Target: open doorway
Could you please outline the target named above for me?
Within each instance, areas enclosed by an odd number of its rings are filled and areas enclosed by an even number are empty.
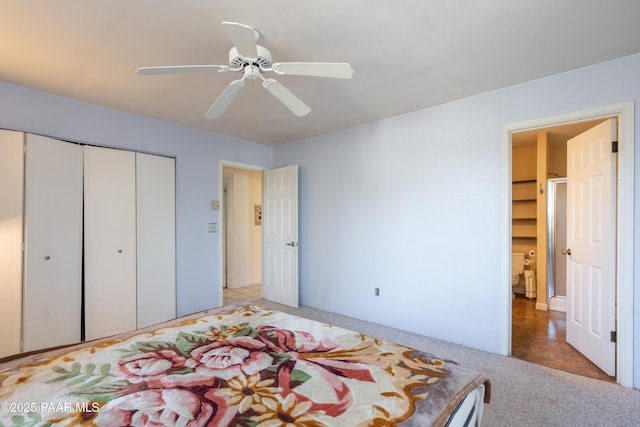
[[[501,147],[501,201],[504,214],[501,218],[501,269],[504,279],[501,297],[501,322],[500,349],[502,354],[511,355],[512,331],[512,264],[511,260],[512,238],[512,202],[511,198],[512,182],[512,136],[518,132],[533,131],[567,124],[614,117],[618,119],[618,192],[618,208],[615,214],[617,229],[613,232],[616,236],[615,252],[619,260],[633,259],[633,246],[634,148],[634,112],[633,103],[622,103],[589,110],[506,125],[502,128]],[[615,369],[616,381],[626,387],[633,387],[633,360],[634,356],[633,337],[633,265],[629,263],[617,262],[615,268],[616,291],[615,295],[617,316],[614,327],[616,338]],[[547,309],[545,282],[537,282],[536,291],[545,297],[537,297],[536,304],[541,304]],[[540,191],[539,184],[536,180],[535,190]],[[538,270],[539,276],[546,277],[546,271],[543,275]]]
[[[297,308],[299,303],[298,274],[298,210],[298,165],[291,165],[273,169],[230,161],[223,160],[219,161],[219,194],[228,201],[222,205],[219,247],[220,273],[218,287],[218,302],[225,304],[225,288],[232,292],[239,292],[250,286],[255,286],[253,294],[245,295],[246,299],[255,300],[258,296],[258,282],[260,291],[258,297]],[[260,236],[259,245],[254,237],[252,245],[239,248],[236,229],[231,223],[237,223],[240,218],[248,215],[250,220],[244,221],[256,236]],[[251,198],[242,208],[235,208],[239,195],[247,193],[238,189],[238,181],[253,181],[252,189],[260,188],[260,197]],[[247,271],[240,271],[240,276],[245,278],[252,274],[253,279],[245,280],[234,279],[233,272],[238,264],[233,261],[248,257],[252,259],[251,274]],[[225,181],[228,183],[225,197]],[[225,180],[225,171],[233,173],[227,175]],[[246,179],[245,173],[253,177]],[[258,175],[261,183],[257,186]],[[233,185],[229,185],[229,180],[233,181]]]
[[[513,357],[577,374],[607,381],[614,381],[615,377],[609,376],[567,342],[566,243],[566,223],[567,141],[605,121],[601,118],[594,120],[589,120],[518,132],[512,134],[512,268],[513,272],[518,273],[518,284],[513,274],[512,329],[511,353]]]
[[[222,269],[223,305],[248,303],[260,299],[262,295],[261,277],[262,271],[262,171],[238,167],[222,166],[222,235]]]

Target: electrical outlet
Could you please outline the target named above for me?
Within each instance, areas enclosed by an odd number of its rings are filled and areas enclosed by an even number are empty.
[[[209,223],[208,226],[208,231],[209,233],[213,233],[218,231],[218,224],[216,223]]]
[[[379,289],[380,288],[375,288],[374,291],[376,297],[379,297],[380,294]]]

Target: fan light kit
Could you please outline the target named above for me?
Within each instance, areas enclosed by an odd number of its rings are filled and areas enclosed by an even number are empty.
[[[261,79],[263,87],[273,95],[297,116],[306,116],[312,109],[274,78],[264,78],[263,72],[273,72],[280,75],[292,75],[349,79],[353,74],[353,70],[349,63],[291,62],[272,63],[270,51],[256,43],[260,38],[260,32],[249,26],[232,22],[222,22],[223,27],[234,45],[229,52],[229,66],[223,65],[192,65],[141,67],[136,70],[139,75],[152,75],[207,71],[225,72],[230,71],[243,72],[243,78],[232,81],[222,93],[207,112],[204,117],[213,119],[221,117],[239,92],[245,85],[246,80],[254,80]]]

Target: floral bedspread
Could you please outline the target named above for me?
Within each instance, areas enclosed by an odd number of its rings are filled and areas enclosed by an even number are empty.
[[[421,425],[443,424],[450,412],[467,392],[488,380],[483,376],[425,353],[340,328],[253,305],[229,307],[177,320],[171,325],[91,343],[0,364],[0,426],[260,426],[287,427]]]

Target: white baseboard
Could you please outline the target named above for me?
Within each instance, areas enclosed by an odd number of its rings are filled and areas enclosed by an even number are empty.
[[[557,311],[562,312],[566,312],[567,310],[567,300],[566,298],[562,298],[552,297],[549,302],[549,310]]]
[[[546,311],[548,310],[548,308],[547,304],[543,303],[536,303],[536,308],[537,310]]]

